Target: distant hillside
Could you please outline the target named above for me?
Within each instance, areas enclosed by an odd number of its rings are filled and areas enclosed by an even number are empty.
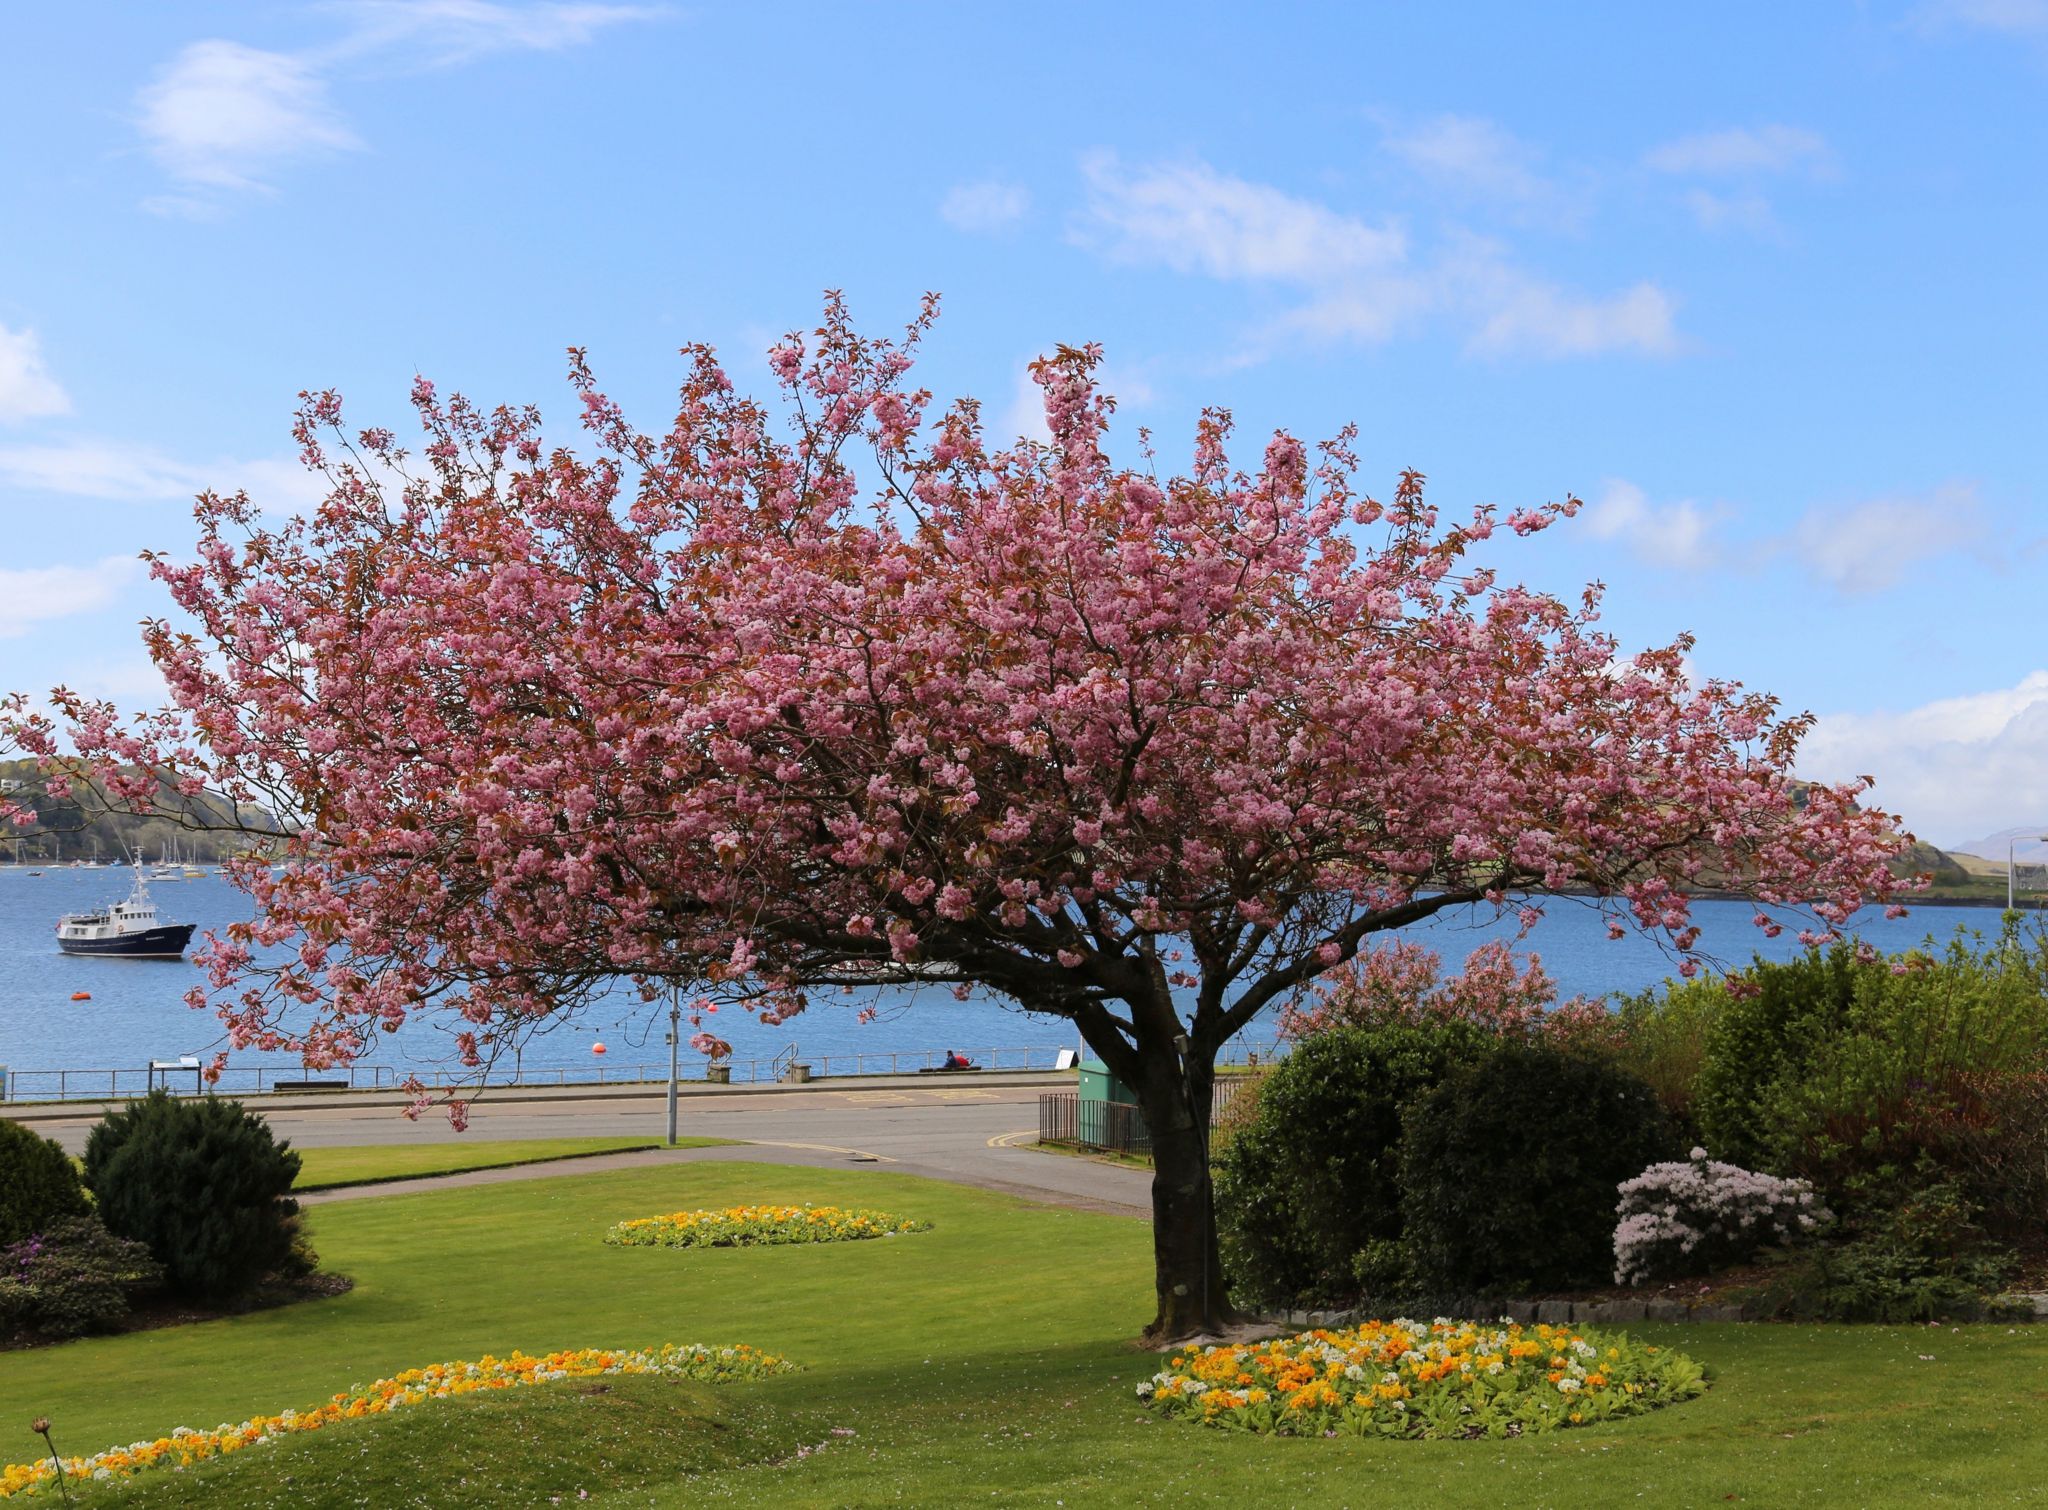
[[[1998,874],[2003,875],[2009,844],[2015,861],[2040,865],[2048,862],[2048,823],[2034,823],[2010,828],[1956,845],[1951,851],[1997,864]]]
[[[262,844],[261,834],[282,834],[282,828],[268,811],[257,806],[237,809],[214,797],[184,798],[168,785],[159,783],[155,816],[105,811],[105,801],[51,798],[45,790],[45,778],[34,760],[0,761],[0,789],[12,802],[31,808],[37,821],[28,827],[0,823],[0,861],[52,862],[99,857],[115,861],[137,853],[152,859],[171,852],[197,862],[217,862]]]

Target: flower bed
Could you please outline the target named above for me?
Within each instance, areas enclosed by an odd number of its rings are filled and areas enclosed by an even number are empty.
[[[71,1480],[120,1480],[151,1468],[189,1466],[298,1433],[307,1432],[425,1402],[481,1392],[608,1375],[657,1375],[713,1383],[763,1378],[795,1368],[785,1359],[742,1345],[716,1348],[693,1344],[638,1351],[583,1349],[532,1357],[516,1351],[504,1359],[488,1355],[476,1362],[451,1362],[411,1370],[334,1396],[326,1403],[305,1411],[288,1411],[202,1431],[180,1426],[164,1437],[140,1441],[85,1457],[63,1458],[64,1477]],[[56,1463],[50,1457],[0,1468],[0,1499],[39,1494],[57,1487]]]
[[[1215,1426],[1278,1434],[1459,1438],[1516,1436],[1633,1415],[1697,1396],[1707,1387],[1700,1366],[1682,1355],[1617,1334],[1582,1333],[1569,1327],[1476,1324],[1440,1319],[1431,1324],[1406,1320],[1368,1322],[1342,1330],[1317,1330],[1257,1344],[1184,1350],[1137,1390],[1140,1398],[1165,1413]]]
[[[611,1228],[604,1237],[607,1243],[624,1246],[698,1247],[815,1243],[891,1237],[928,1230],[929,1222],[906,1220],[883,1212],[823,1206],[789,1206],[760,1205],[714,1210],[695,1210],[624,1221]]]

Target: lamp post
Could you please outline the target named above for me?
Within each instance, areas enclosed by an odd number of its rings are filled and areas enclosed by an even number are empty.
[[[2016,908],[2016,870],[2015,858],[2016,838],[2009,838],[2008,847],[2008,912]],[[2048,842],[2048,836],[2042,836],[2040,842]]]
[[[669,1020],[668,1044],[670,1048],[670,1070],[667,1094],[667,1145],[674,1148],[678,1140],[678,1102],[680,1002],[673,988]]]

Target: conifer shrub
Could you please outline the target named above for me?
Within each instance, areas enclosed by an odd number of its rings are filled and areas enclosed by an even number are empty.
[[[167,1284],[177,1293],[212,1301],[230,1299],[251,1289],[268,1274],[310,1268],[310,1256],[299,1242],[297,1204],[288,1194],[301,1166],[298,1154],[276,1139],[263,1119],[235,1101],[214,1098],[178,1099],[160,1090],[106,1117],[88,1136],[84,1178],[95,1196],[101,1218],[113,1233],[144,1243],[163,1267]]]
[[[86,1214],[89,1204],[77,1170],[70,1156],[53,1140],[39,1136],[23,1124],[0,1118],[0,1248],[29,1238],[54,1222]]]

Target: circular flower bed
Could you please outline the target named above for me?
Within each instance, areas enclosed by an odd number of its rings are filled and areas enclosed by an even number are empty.
[[[757,1205],[715,1210],[693,1210],[625,1221],[611,1228],[605,1235],[606,1243],[627,1246],[695,1247],[815,1243],[891,1237],[928,1230],[931,1223],[904,1219],[879,1211],[820,1206]]]
[[[532,1357],[516,1351],[503,1359],[488,1355],[475,1362],[450,1362],[411,1370],[335,1395],[324,1404],[305,1411],[288,1411],[202,1431],[180,1426],[168,1435],[61,1461],[66,1480],[121,1480],[153,1467],[186,1467],[296,1433],[307,1432],[421,1403],[479,1392],[609,1375],[658,1375],[714,1383],[763,1378],[794,1369],[787,1360],[744,1345],[715,1347],[693,1344],[634,1351],[583,1349]],[[57,1462],[47,1456],[38,1461],[0,1467],[0,1499],[36,1495],[57,1487]]]
[[[1638,1414],[1699,1395],[1707,1387],[1701,1367],[1683,1355],[1618,1334],[1582,1333],[1567,1327],[1437,1321],[1373,1321],[1342,1330],[1317,1330],[1257,1344],[1184,1350],[1136,1390],[1141,1399],[1170,1415],[1217,1426],[1267,1433],[1449,1438],[1517,1436]]]

